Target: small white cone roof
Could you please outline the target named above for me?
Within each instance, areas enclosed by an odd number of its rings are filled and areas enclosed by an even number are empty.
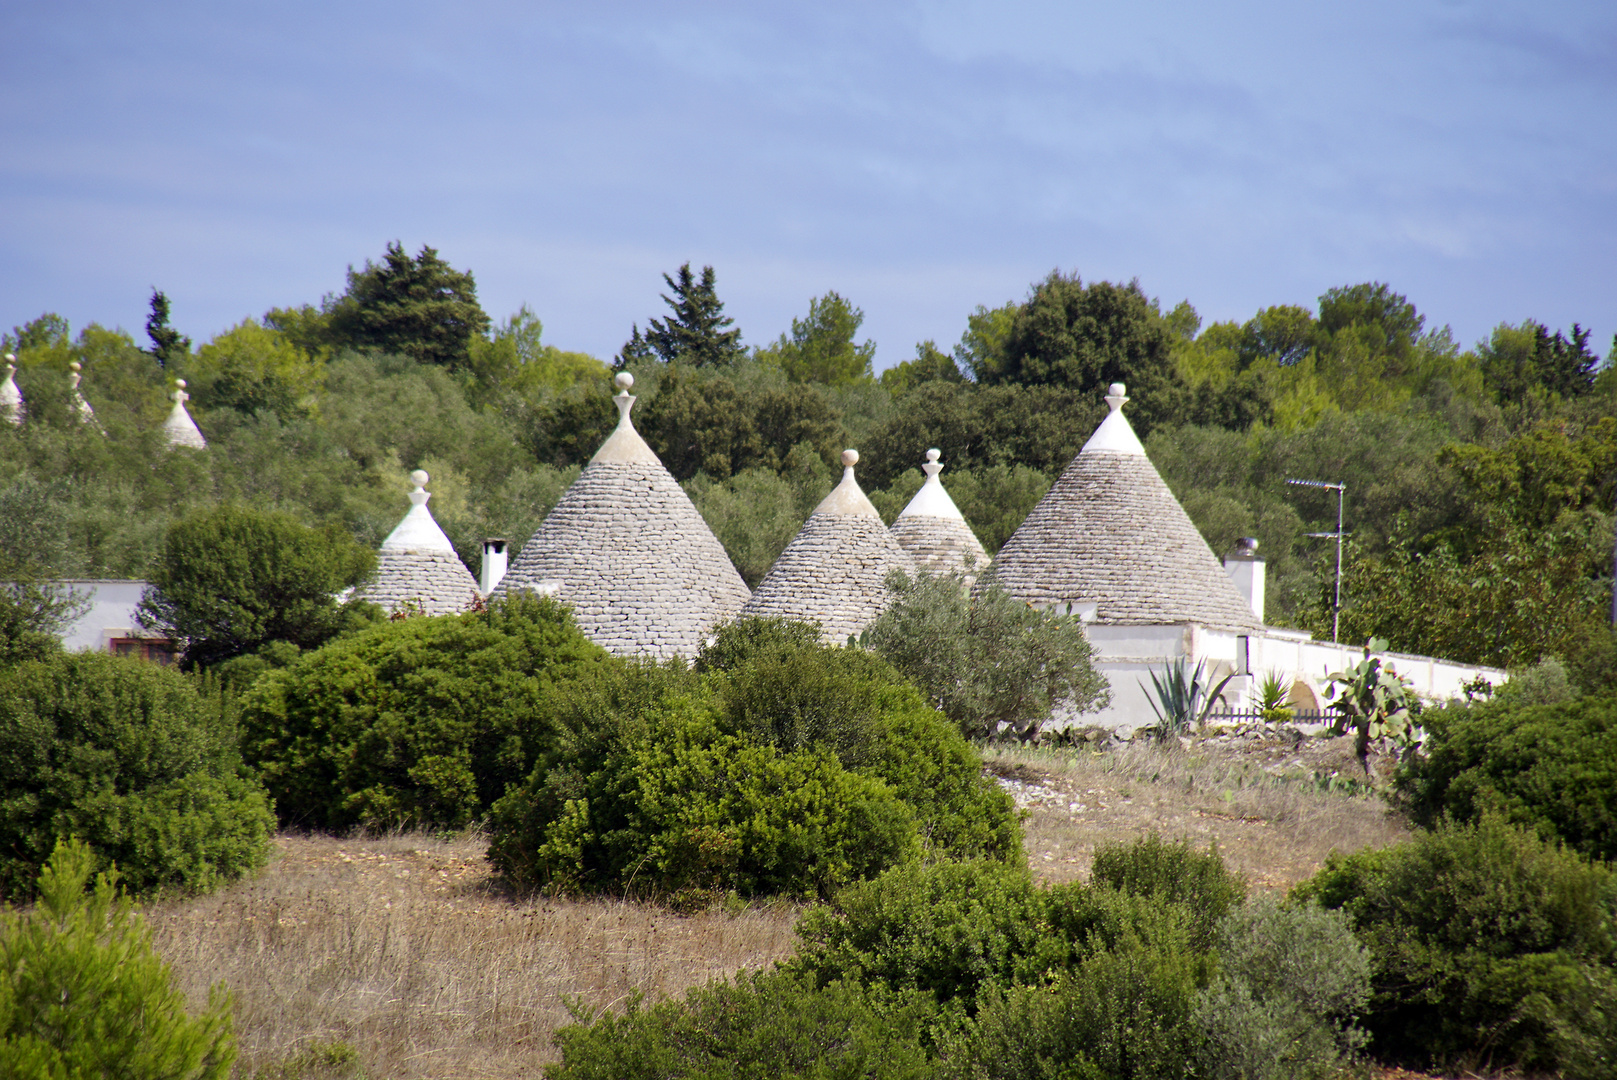
[[[1121,408],[1127,400],[1123,384],[1112,384],[1106,399],[1111,412],[996,557],[988,575],[1012,595],[1036,606],[1095,603],[1097,624],[1164,625],[1189,623],[1250,633],[1260,626],[1249,603],[1234,587],[1221,564],[1149,460]]]
[[[734,616],[751,595],[738,572],[688,496],[635,429],[631,419],[633,377],[625,371],[615,377],[621,392],[613,398],[621,416],[617,426],[521,551],[493,595],[524,589],[553,595],[572,606],[577,625],[589,638],[615,654],[693,658],[716,623]]]
[[[16,368],[15,364],[16,356],[8,353],[5,358],[5,379],[0,381],[0,419],[14,424],[21,424],[25,416],[24,400],[14,378]]]
[[[941,483],[941,452],[934,448],[927,451],[922,469],[927,474],[923,485],[890,526],[890,531],[901,547],[911,556],[917,567],[935,575],[959,573],[970,583],[987,567],[989,561],[986,551]]]
[[[892,536],[854,478],[857,451],[847,449],[842,458],[845,467],[842,481],[818,506],[778,558],[742,612],[742,616],[772,617],[820,623],[825,640],[836,644],[858,634],[888,608],[892,598],[884,582],[894,568],[914,576],[916,564]]]
[[[454,548],[426,505],[431,496],[424,488],[430,477],[424,470],[411,472],[410,510],[380,546],[378,572],[375,581],[360,591],[359,596],[392,612],[407,604],[419,605],[422,614],[439,615],[462,612],[480,595],[477,583],[457,555]]]
[[[175,389],[171,395],[174,405],[163,427],[165,437],[170,446],[182,446],[197,449],[206,449],[206,441],[187,410],[185,404],[189,397],[185,390],[186,384],[185,379],[176,379]]]

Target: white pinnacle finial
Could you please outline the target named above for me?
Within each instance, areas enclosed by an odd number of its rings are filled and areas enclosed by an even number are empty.
[[[0,382],[0,418],[15,424],[21,424],[24,419],[24,401],[13,377],[16,370],[16,356],[9,353],[5,357],[6,363],[4,380]]]
[[[629,392],[634,382],[634,376],[626,371],[618,373],[613,380],[619,388],[619,392],[612,398],[620,414],[620,426],[633,423],[629,419],[629,414],[636,397]]]
[[[1136,456],[1144,456],[1145,450],[1121,409],[1128,400],[1125,384],[1112,382],[1104,399],[1109,407],[1109,412],[1079,453],[1100,452],[1120,453]]]
[[[185,390],[187,383],[185,379],[175,379],[175,389],[171,395],[171,399],[178,405],[183,405],[184,402],[188,400],[190,395]]]
[[[925,454],[925,462],[922,466],[922,470],[927,476],[927,483],[939,482],[937,479],[944,466],[940,463],[941,451],[936,448],[929,448]]]
[[[1112,413],[1118,412],[1128,400],[1125,384],[1121,383],[1111,383],[1105,398]]]
[[[425,504],[431,495],[423,489],[431,477],[425,470],[417,469],[411,472],[409,478],[415,489],[408,496],[413,506],[420,506]]]
[[[841,456],[842,462],[846,468],[851,470],[857,463],[859,459],[859,454],[857,450],[851,448],[844,450]]]
[[[82,379],[82,365],[79,361],[74,361],[69,364],[70,370],[70,385],[73,390],[78,390]]]

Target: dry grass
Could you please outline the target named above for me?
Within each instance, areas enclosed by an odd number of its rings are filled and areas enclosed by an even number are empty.
[[[1106,752],[1002,750],[988,753],[990,768],[1006,779],[1030,815],[1025,823],[1026,846],[1034,873],[1046,881],[1086,879],[1097,843],[1125,841],[1154,831],[1168,839],[1188,838],[1199,847],[1215,842],[1226,862],[1259,888],[1286,889],[1316,872],[1330,852],[1384,846],[1409,836],[1408,825],[1376,796],[1323,790],[1317,777],[1362,775],[1342,744],[1318,740],[1299,748],[1283,743],[1245,745],[1198,743],[1187,749],[1132,742]]]
[[[503,894],[492,880],[477,839],[447,843],[417,834],[377,840],[284,836],[277,840],[279,856],[261,876],[206,898],[159,905],[148,912],[159,952],[173,964],[182,987],[199,1006],[212,982],[223,981],[235,994],[241,1077],[275,1067],[322,1043],[342,1042],[357,1051],[359,1067],[370,1077],[534,1077],[542,1063],[556,1059],[550,1034],[569,1020],[568,998],[598,1009],[622,1002],[638,991],[656,1001],[747,967],[761,966],[791,953],[798,909],[786,905],[679,917],[659,908],[619,902],[517,901]]]
[[[551,1034],[569,1020],[568,999],[599,1009],[619,1004],[638,991],[654,1001],[791,954],[798,908],[788,905],[684,916],[639,903],[518,900],[499,889],[475,837],[449,843],[420,834],[370,840],[290,835],[277,838],[277,856],[262,875],[209,897],[158,904],[148,912],[157,945],[198,1007],[212,982],[222,981],[234,991],[241,1060],[236,1075],[293,1080],[301,1071],[286,1066],[321,1044],[343,1043],[357,1052],[349,1077],[530,1077],[555,1057]],[[1129,744],[1108,752],[994,751],[989,762],[1028,808],[1027,846],[1034,873],[1051,882],[1087,877],[1095,845],[1149,833],[1216,843],[1227,861],[1258,887],[1285,888],[1316,870],[1328,852],[1394,843],[1408,831],[1376,798],[1321,792],[1313,774],[1357,770],[1340,745],[1225,742],[1170,749]],[[307,1072],[311,1078],[346,1075],[340,1070]]]

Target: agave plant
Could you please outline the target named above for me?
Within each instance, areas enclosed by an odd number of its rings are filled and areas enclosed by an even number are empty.
[[[1155,700],[1147,699],[1160,720],[1155,733],[1159,741],[1182,734],[1192,728],[1201,726],[1233,674],[1227,675],[1215,685],[1210,686],[1205,671],[1205,660],[1197,662],[1193,670],[1188,669],[1185,658],[1180,656],[1173,665],[1165,668],[1161,677],[1154,671],[1149,672],[1155,689]]]
[[[1259,681],[1257,699],[1258,708],[1264,721],[1268,723],[1284,723],[1294,718],[1294,711],[1287,702],[1294,685],[1278,673],[1269,672]]]

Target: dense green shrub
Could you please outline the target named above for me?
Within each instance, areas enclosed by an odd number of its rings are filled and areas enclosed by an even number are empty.
[[[953,858],[1021,858],[1021,848],[1012,799],[982,772],[980,756],[945,717],[926,705],[917,691],[888,662],[863,650],[822,645],[808,625],[749,619],[721,628],[715,643],[698,658],[698,670],[706,670],[727,725],[785,750],[818,746],[835,753],[844,767],[867,771],[887,782],[914,808],[929,848]]]
[[[163,633],[183,647],[185,665],[210,665],[257,650],[269,642],[284,641],[302,648],[314,648],[338,634],[363,624],[375,611],[358,601],[338,602],[336,594],[373,576],[378,558],[341,528],[311,529],[287,514],[226,505],[193,514],[171,526],[150,575],[151,585],[137,612],[143,627]]]
[[[177,671],[135,659],[92,653],[62,653],[44,661],[30,661],[0,672],[0,894],[24,896],[59,840],[75,834],[89,843],[102,865],[115,860],[125,881],[138,892],[169,886],[201,892],[264,862],[273,819],[265,793],[256,781],[240,773],[236,728]]]
[[[1366,1036],[1355,1024],[1370,994],[1370,959],[1343,913],[1310,905],[1283,906],[1269,895],[1257,895],[1224,917],[1218,927],[1219,975],[1197,995],[1191,1020],[1204,1034],[1201,1052],[1202,1075],[1229,1080],[1287,1080],[1338,1075],[1341,1065],[1362,1047]]]
[[[790,966],[813,973],[822,983],[847,978],[896,990],[917,989],[933,993],[942,1003],[959,999],[968,1013],[975,1011],[977,994],[986,986],[1038,985],[1094,953],[1121,948],[1132,941],[1176,951],[1200,949],[1204,915],[1195,909],[1196,897],[1182,903],[1160,895],[1078,885],[1035,887],[1025,867],[976,862],[902,867],[843,891],[832,906],[814,907],[799,924],[800,948]]]
[[[1423,754],[1405,761],[1397,776],[1397,788],[1417,822],[1429,828],[1445,816],[1459,821],[1477,821],[1484,813],[1496,812],[1549,838],[1559,838],[1579,852],[1609,860],[1617,858],[1617,695],[1576,697],[1555,704],[1519,706],[1504,692],[1497,701],[1466,706],[1454,705],[1424,714],[1427,736]]]
[[[1148,896],[1186,905],[1194,913],[1199,925],[1198,938],[1204,947],[1213,945],[1218,922],[1241,903],[1246,891],[1244,882],[1227,868],[1213,846],[1205,853],[1197,853],[1187,840],[1169,844],[1154,833],[1129,844],[1104,844],[1097,847],[1091,873],[1091,882],[1133,895]]]
[[[266,674],[242,699],[243,753],[274,797],[283,823],[333,829],[411,825],[461,827],[479,818],[507,787],[527,775],[541,751],[556,737],[556,714],[570,685],[611,663],[607,654],[578,631],[566,609],[551,599],[522,594],[489,604],[486,611],[431,618],[410,618],[382,624],[304,655],[293,666]]]
[[[605,887],[668,897],[678,903],[723,889],[741,894],[826,895],[848,882],[867,877],[913,854],[918,847],[912,811],[881,780],[845,770],[821,747],[787,750],[721,729],[710,708],[689,699],[672,698],[623,733],[573,796],[548,820],[532,813],[548,793],[517,789],[496,806],[491,854],[497,867],[520,887],[544,886],[564,891],[593,891]]]
[[[944,1053],[954,1066],[951,1075],[996,1080],[1044,1080],[1055,1077],[1083,1080],[1177,1080],[1194,1074],[1201,1035],[1190,1021],[1198,989],[1205,984],[1212,967],[1211,957],[1191,950],[1185,940],[1148,942],[1131,934],[1112,947],[1086,956],[1046,985],[991,986],[982,994],[978,1018],[957,1040],[945,1040]]]
[[[83,842],[60,843],[38,877],[39,903],[30,912],[0,911],[0,1073],[8,1077],[131,1080],[226,1080],[236,1055],[228,996],[216,986],[205,1013],[193,1019],[166,963],[152,949],[150,933],[125,899],[117,894],[111,875],[98,874],[93,891],[86,893],[95,857]]]
[[[1373,994],[1365,1020],[1376,1056],[1424,1067],[1432,1062],[1474,1068],[1517,1068],[1590,1078],[1617,1076],[1617,942],[1612,935],[1617,908],[1617,879],[1604,864],[1592,863],[1494,815],[1473,824],[1444,824],[1407,844],[1328,859],[1325,869],[1295,889],[1294,897],[1345,911],[1373,957]]]
[[[799,1078],[857,1077],[872,1080],[919,1080],[935,1073],[920,1045],[919,1033],[931,1010],[930,1003],[915,994],[876,1006],[856,987],[839,982],[820,989],[801,976],[784,973],[743,973],[734,980],[691,991],[684,999],[643,1007],[636,1000],[620,1015],[609,1014],[561,1029],[555,1036],[564,1060],[546,1071],[551,1080],[788,1080]]]
[[[524,782],[501,801],[492,818],[492,858],[519,885],[569,890],[633,889],[642,893],[694,896],[714,889],[820,895],[923,851],[954,858],[1020,856],[1020,835],[1012,800],[983,772],[977,752],[886,663],[862,651],[821,645],[812,627],[770,620],[747,620],[721,627],[690,673],[680,667],[619,665],[611,678],[590,683],[571,694],[557,714],[560,734]]]

